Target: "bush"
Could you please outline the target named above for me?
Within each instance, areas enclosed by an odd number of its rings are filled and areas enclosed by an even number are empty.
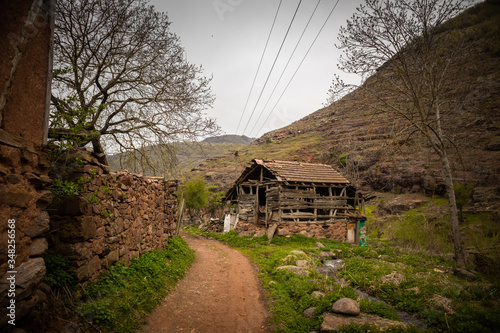
[[[184,187],[181,192],[185,200],[186,204],[186,208],[192,209],[196,209],[206,207],[208,203],[208,191],[203,179],[199,178],[192,181],[185,183]]]
[[[65,287],[69,287],[72,290],[75,286],[77,281],[76,274],[73,268],[69,266],[70,262],[68,259],[59,254],[53,250],[48,250],[42,256],[45,262],[46,271],[45,282],[53,288],[57,289]]]

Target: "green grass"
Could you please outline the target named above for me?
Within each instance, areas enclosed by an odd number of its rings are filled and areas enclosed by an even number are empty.
[[[180,237],[170,239],[164,250],[154,250],[133,259],[129,266],[119,262],[111,268],[108,274],[86,288],[77,307],[77,311],[86,321],[94,323],[107,332],[134,332],[144,324],[145,317],[158,305],[168,292],[185,273],[194,259],[194,253]]]
[[[343,297],[357,299],[354,289],[359,289],[386,302],[385,304],[361,300],[360,305],[363,312],[375,314],[388,319],[398,320],[397,309],[416,314],[429,325],[428,332],[491,332],[497,330],[500,324],[499,298],[500,300],[500,280],[494,276],[482,276],[476,283],[459,280],[453,274],[434,269],[453,264],[445,261],[442,257],[406,251],[386,243],[375,246],[360,247],[330,240],[309,238],[299,235],[288,237],[275,236],[269,245],[265,236],[253,239],[249,236],[239,237],[234,231],[221,235],[213,233],[208,234],[192,229],[188,231],[215,238],[243,252],[258,266],[258,273],[267,295],[272,301],[271,311],[272,321],[276,326],[275,332],[303,332],[318,331],[322,321],[322,314],[330,310],[333,303]],[[277,267],[291,262],[284,260],[292,250],[302,250],[310,262],[319,265],[319,251],[340,249],[345,266],[339,272],[339,277],[344,279],[348,283],[339,285],[331,278],[327,279],[313,271],[306,277],[275,269]],[[381,332],[371,325],[350,325],[342,328],[342,332]],[[302,313],[309,307],[316,307],[315,316],[311,319],[305,318]],[[401,280],[394,279],[382,282],[381,278],[392,273],[400,274]],[[394,328],[386,332],[418,332],[417,328],[411,327],[406,329]],[[312,291],[322,291],[327,295],[317,300],[311,296]],[[315,246],[318,241],[325,245],[325,249],[320,249]]]

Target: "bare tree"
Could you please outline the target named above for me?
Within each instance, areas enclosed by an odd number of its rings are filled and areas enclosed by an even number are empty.
[[[342,71],[360,75],[366,81],[360,86],[376,99],[377,113],[389,114],[399,122],[398,134],[412,135],[416,133],[423,136],[440,159],[445,180],[446,191],[448,195],[452,235],[457,265],[461,266],[465,265],[465,256],[461,241],[452,172],[449,159],[449,150],[452,145],[443,131],[443,114],[457,112],[457,104],[445,99],[455,82],[448,77],[450,66],[455,59],[467,50],[460,31],[451,29],[443,29],[443,24],[464,10],[468,5],[461,0],[366,0],[366,4],[359,7],[353,16],[341,30],[338,37],[343,54],[339,61],[339,67]],[[349,87],[336,76],[329,94],[345,91]],[[377,75],[367,79],[378,71]]]
[[[68,138],[68,133],[82,138],[76,143],[81,146],[93,142],[95,152],[103,153],[103,146],[110,152],[126,152],[130,162],[153,168],[163,159],[169,160],[172,155],[172,142],[195,139],[200,136],[214,134],[219,130],[213,119],[205,117],[204,110],[211,107],[214,99],[209,86],[211,79],[203,76],[201,67],[187,63],[178,37],[170,31],[167,14],[158,12],[144,0],[58,0],[56,8],[54,47],[54,73],[52,94],[51,133],[52,138]],[[154,147],[155,157],[151,159],[146,146]]]

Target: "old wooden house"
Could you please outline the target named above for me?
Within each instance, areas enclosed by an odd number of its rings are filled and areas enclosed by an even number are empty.
[[[283,228],[294,226],[294,231],[303,230],[321,230],[320,236],[356,243],[359,239],[359,221],[364,219],[360,213],[363,209],[363,199],[357,190],[351,186],[350,182],[329,165],[297,162],[254,159],[251,165],[245,169],[227,193],[225,198],[227,202],[234,204],[239,222],[245,224],[249,224],[259,227],[268,227],[271,223]],[[318,236],[316,232],[312,232],[313,236]]]

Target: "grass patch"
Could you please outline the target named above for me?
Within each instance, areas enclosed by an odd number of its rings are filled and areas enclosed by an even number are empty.
[[[180,237],[170,239],[164,250],[154,250],[133,259],[129,266],[119,262],[111,268],[108,274],[86,288],[77,307],[77,311],[86,321],[94,323],[109,332],[134,332],[142,326],[145,318],[161,301],[175,284],[185,273],[194,259],[194,253]]]
[[[388,243],[361,247],[325,239],[317,239],[296,235],[289,237],[275,236],[271,244],[267,243],[267,237],[255,238],[248,236],[240,237],[233,231],[222,235],[191,230],[190,231],[220,240],[241,251],[250,258],[258,267],[258,273],[267,295],[272,301],[272,321],[276,324],[275,332],[303,332],[318,331],[322,321],[322,314],[331,310],[332,303],[343,297],[358,299],[355,290],[359,289],[387,303],[386,304],[359,299],[362,311],[393,320],[399,319],[396,309],[415,314],[428,324],[428,332],[487,332],[496,330],[500,323],[499,298],[500,300],[500,280],[494,276],[482,276],[479,281],[469,282],[457,278],[450,272],[445,272],[439,269],[448,263],[442,257],[407,251]],[[293,263],[294,258],[290,259],[290,252],[294,250],[304,251],[296,257],[315,265],[320,265],[319,251],[332,251],[337,249],[341,250],[340,255],[345,265],[337,275],[345,282],[340,284],[331,278],[326,278],[314,270],[307,276],[298,276],[282,270],[276,270],[276,267]],[[341,329],[342,332],[381,332],[372,325],[350,325]],[[393,328],[385,332],[418,332],[418,328],[410,327],[405,329]],[[304,311],[311,307],[317,307],[311,319],[304,317]],[[326,296],[317,298],[312,297],[313,291],[322,291]],[[315,242],[321,242],[326,248],[318,248]]]

